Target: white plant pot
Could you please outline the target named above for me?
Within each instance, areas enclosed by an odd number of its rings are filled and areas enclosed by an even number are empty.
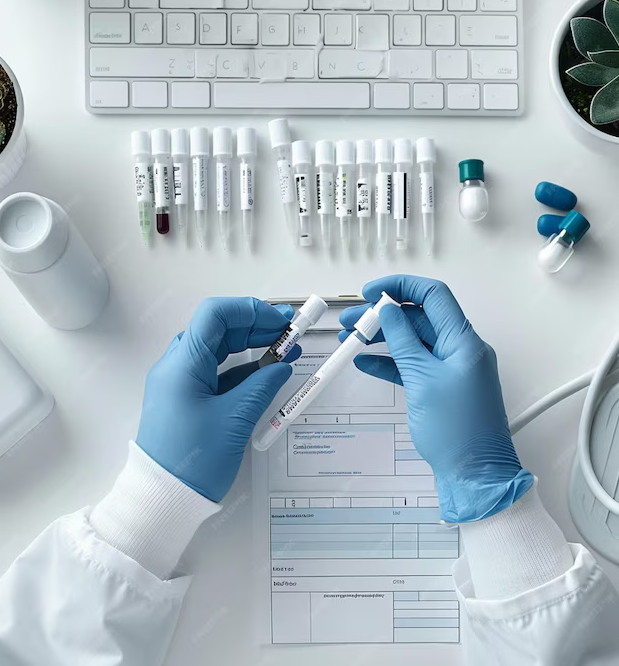
[[[17,115],[15,127],[12,135],[8,143],[0,154],[0,189],[6,186],[15,176],[21,167],[26,157],[27,147],[26,137],[24,129],[24,105],[23,98],[20,87],[15,76],[12,71],[4,61],[0,58],[0,65],[6,72],[14,87],[17,101]]]
[[[580,16],[600,3],[600,0],[578,0],[567,13],[560,23],[555,33],[550,52],[550,73],[551,83],[563,112],[563,115],[576,139],[588,147],[608,153],[616,156],[619,145],[619,138],[605,133],[597,129],[585,121],[574,109],[570,103],[562,87],[559,68],[559,55],[564,40],[570,29],[570,22],[572,18]]]

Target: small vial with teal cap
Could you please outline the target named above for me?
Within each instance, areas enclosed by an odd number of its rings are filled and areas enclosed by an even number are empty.
[[[580,242],[590,228],[590,224],[584,216],[573,209],[562,221],[559,226],[558,232],[552,235],[541,249],[538,255],[538,264],[545,272],[554,273],[560,271],[574,254],[576,244]]]
[[[484,168],[484,161],[477,159],[469,159],[459,163],[459,174],[462,187],[459,197],[459,207],[461,215],[464,219],[475,222],[483,220],[487,215],[489,208],[489,199],[488,192],[485,185]]]

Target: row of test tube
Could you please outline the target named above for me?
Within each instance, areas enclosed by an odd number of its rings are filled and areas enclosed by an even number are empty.
[[[132,151],[135,161],[134,172],[140,227],[145,245],[149,245],[152,227],[153,208],[155,212],[156,231],[162,235],[169,234],[172,220],[176,219],[180,236],[187,236],[192,185],[196,234],[201,246],[206,245],[209,201],[208,193],[210,148],[208,128],[203,127],[188,129],[137,131],[132,133]],[[213,131],[213,154],[216,172],[216,204],[221,241],[225,250],[228,244],[230,233],[231,189],[231,168],[233,156],[233,133],[229,127],[216,127]],[[254,164],[257,153],[257,135],[254,128],[245,127],[237,129],[237,153],[240,171],[240,205],[243,222],[243,230],[247,245],[251,247],[253,235],[254,183]]]
[[[277,164],[279,189],[289,231],[295,244],[305,247],[313,246],[312,221],[314,214],[319,218],[323,247],[328,250],[331,246],[332,225],[338,221],[341,247],[347,252],[351,244],[351,227],[353,219],[357,218],[360,246],[365,251],[369,247],[371,236],[371,219],[375,213],[379,255],[386,256],[390,242],[390,227],[395,224],[396,250],[405,251],[409,248],[409,229],[412,212],[413,141],[405,138],[392,141],[388,139],[332,142],[327,140],[316,141],[314,161],[312,157],[311,144],[307,141],[292,141],[287,120],[282,118],[269,122],[271,145]],[[434,165],[436,161],[436,151],[433,139],[423,138],[416,142],[417,161],[420,172],[420,204],[424,239],[428,256],[432,256],[434,244]]]

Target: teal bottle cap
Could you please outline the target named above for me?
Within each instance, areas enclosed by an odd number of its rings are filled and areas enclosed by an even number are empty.
[[[571,242],[578,243],[588,231],[591,225],[585,217],[575,210],[572,210],[564,219],[559,226],[560,230],[565,230],[567,238],[565,238]]]
[[[463,183],[467,180],[479,180],[484,181],[484,161],[477,159],[471,159],[460,162],[459,165],[460,182]]]

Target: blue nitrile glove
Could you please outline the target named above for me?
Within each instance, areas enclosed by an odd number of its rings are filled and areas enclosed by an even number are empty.
[[[432,468],[436,477],[442,519],[456,523],[476,521],[493,515],[509,507],[533,485],[533,476],[522,468],[513,445],[504,406],[494,350],[479,338],[446,285],[438,281],[412,276],[391,276],[369,283],[363,290],[364,297],[371,303],[378,302],[383,290],[399,302],[416,304],[402,307],[387,306],[380,311],[382,331],[374,342],[386,340],[391,357],[367,354],[359,355],[355,360],[356,367],[370,375],[405,386],[409,424],[413,444]],[[341,316],[341,323],[347,330],[340,333],[341,340],[347,337],[366,305],[346,310]]]
[[[218,366],[232,353],[269,346],[275,342],[288,325],[293,313],[291,306],[274,306],[252,298],[210,298],[203,301],[192,318],[187,331],[175,338],[163,356],[150,371],[147,378],[137,444],[161,466],[202,495],[215,502],[220,502],[230,488],[238,472],[247,443],[257,422],[293,371],[287,363],[273,364],[258,370],[257,362],[236,367],[218,376]],[[291,362],[300,356],[300,348],[296,347],[285,360]]]

